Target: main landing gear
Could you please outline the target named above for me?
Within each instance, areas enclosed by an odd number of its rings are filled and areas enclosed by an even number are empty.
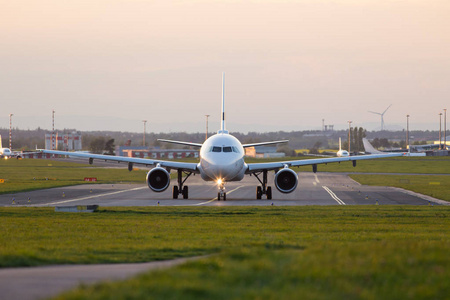
[[[186,175],[186,176],[183,181],[183,177],[182,176],[184,171],[179,169],[178,172],[178,180],[177,178],[178,185],[173,186],[173,199],[178,199],[178,195],[181,194],[183,197],[183,199],[188,199],[188,186],[183,186],[184,182],[187,180],[192,173],[193,172],[184,172]]]
[[[219,184],[219,190],[217,198],[217,199],[219,202],[222,198],[223,201],[226,201],[226,194],[225,189],[224,182],[221,181],[217,184]]]
[[[261,172],[256,172],[252,174],[258,179],[258,180],[261,184],[261,186],[258,186],[256,190],[256,199],[262,199],[262,195],[265,194],[268,200],[271,200],[272,198],[272,188],[269,186],[267,186],[267,170],[265,170]],[[262,173],[263,175],[263,179],[261,182],[261,180],[258,176]]]

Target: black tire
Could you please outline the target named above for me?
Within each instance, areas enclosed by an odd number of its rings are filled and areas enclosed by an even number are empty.
[[[267,199],[270,200],[272,199],[272,190],[270,186],[268,186],[266,192]]]
[[[256,199],[261,199],[262,197],[262,190],[261,186],[258,186],[256,190]]]
[[[221,196],[219,191],[217,198],[218,202],[219,201],[221,200]]]
[[[178,187],[179,186],[173,186],[173,199],[178,199],[179,192]]]
[[[188,186],[184,186],[183,189],[182,193],[183,195],[183,199],[188,199]]]
[[[224,193],[223,196],[223,201],[226,201],[226,193]]]

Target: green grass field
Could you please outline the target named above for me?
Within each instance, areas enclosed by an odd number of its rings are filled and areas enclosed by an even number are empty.
[[[94,177],[98,179],[97,183],[115,183],[119,182],[130,183],[144,183],[146,174],[145,168],[130,172],[126,169],[102,168],[94,167],[84,164],[72,163],[57,161],[34,159],[26,159],[18,160],[14,159],[4,160],[0,161],[0,179],[5,180],[0,185],[0,194],[11,193],[65,186],[83,184],[88,183],[84,181],[84,177]]]
[[[389,158],[369,160],[361,161],[357,161],[357,166],[353,167],[351,162],[335,163],[324,165],[318,165],[318,170],[324,172],[350,172],[373,173],[406,173],[429,174],[450,174],[450,157],[400,157],[398,158]]]
[[[59,299],[292,299],[304,298],[325,299],[446,299],[450,293],[450,271],[450,208],[443,206],[387,206],[275,207],[182,207],[108,208],[92,214],[56,213],[50,208],[1,208],[0,263],[1,267],[36,265],[149,261],[209,254],[213,256],[168,270],[153,272],[118,283],[108,283],[87,287],[62,295]]]
[[[446,175],[447,176],[406,175],[365,175],[355,174],[350,176],[351,178],[364,185],[383,186],[390,186],[397,187],[409,190],[433,197],[443,200],[450,201],[450,176]]]

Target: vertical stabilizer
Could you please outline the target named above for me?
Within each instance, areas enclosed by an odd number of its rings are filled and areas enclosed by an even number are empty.
[[[339,151],[343,150],[342,149],[341,143],[341,139],[339,136]]]
[[[0,134],[0,149],[3,148],[2,145],[2,139]]]
[[[224,88],[225,78],[225,74],[223,71],[222,76],[222,101],[221,118],[221,128],[219,131],[219,133],[228,133],[225,128],[225,92]]]

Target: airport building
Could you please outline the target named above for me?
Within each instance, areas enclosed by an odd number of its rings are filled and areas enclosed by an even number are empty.
[[[183,149],[161,149],[157,148],[149,149],[146,147],[137,147],[121,146],[116,148],[116,155],[120,156],[141,158],[160,159],[173,159],[186,158],[190,157],[197,158],[199,157],[199,150]]]
[[[78,151],[82,150],[82,143],[81,134],[76,132],[68,133],[62,133],[56,132],[55,137],[55,150],[72,151]],[[52,134],[45,134],[45,150],[52,150],[53,147]]]
[[[249,157],[260,158],[272,158],[285,157],[285,153],[283,152],[277,152],[277,147],[259,146],[255,147],[251,147],[245,148],[245,156]]]

